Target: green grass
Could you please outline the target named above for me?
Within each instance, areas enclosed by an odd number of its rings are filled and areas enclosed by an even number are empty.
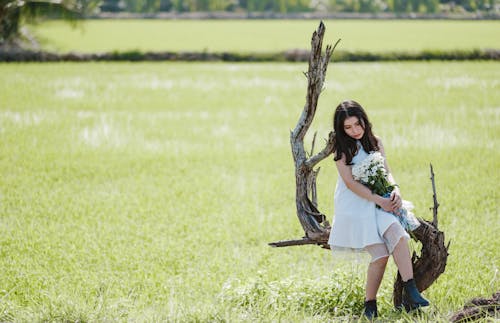
[[[295,126],[303,105],[305,94],[304,64],[140,63],[46,64],[0,64],[0,152],[0,321],[32,322],[37,321],[243,321],[324,322],[359,314],[363,291],[363,269],[352,271],[332,258],[329,252],[313,246],[274,249],[267,246],[268,242],[303,236],[295,213],[293,164],[289,144],[289,130]],[[334,106],[343,98],[355,98],[364,105],[384,143],[392,168],[405,197],[415,203],[417,216],[431,218],[432,193],[429,178],[429,161],[434,164],[440,209],[440,228],[451,242],[450,255],[445,273],[425,293],[433,305],[420,318],[393,312],[390,302],[395,267],[391,261],[380,292],[382,320],[444,321],[467,300],[499,290],[499,233],[500,91],[498,63],[434,63],[332,64],[312,130],[318,129],[320,141],[328,134]],[[333,213],[333,192],[337,176],[332,160],[323,160],[318,181],[319,207],[331,221]]]
[[[126,51],[134,50],[147,51],[197,51],[220,52],[226,51],[246,53],[251,52],[273,52],[299,48],[309,48],[309,41],[312,32],[319,25],[316,20],[130,20],[91,20],[80,23],[75,29],[66,23],[58,21],[49,21],[31,28],[42,42],[46,50],[93,52]],[[325,43],[333,43],[341,37],[340,50],[380,52],[394,51],[451,50],[463,50],[491,48],[500,49],[500,39],[497,34],[500,27],[500,21],[450,21],[436,20],[432,21],[388,20],[329,20],[324,22],[327,28]]]

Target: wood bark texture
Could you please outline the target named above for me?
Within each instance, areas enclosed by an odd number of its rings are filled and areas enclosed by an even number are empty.
[[[324,247],[329,248],[327,243],[330,231],[330,225],[326,219],[325,215],[318,210],[316,196],[316,177],[319,171],[313,169],[315,165],[330,155],[333,151],[333,132],[330,132],[326,145],[318,154],[314,155],[312,150],[309,158],[304,147],[304,138],[312,122],[316,112],[319,96],[322,90],[328,65],[335,47],[328,45],[325,52],[322,56],[322,45],[325,27],[322,21],[317,30],[313,33],[311,43],[311,51],[309,59],[309,66],[306,75],[308,82],[306,100],[302,113],[296,126],[290,134],[290,140],[293,158],[295,166],[296,188],[296,205],[297,215],[305,233],[305,237],[299,240],[291,240],[272,243],[270,244],[275,247],[310,244],[318,244]]]
[[[450,320],[454,323],[458,323],[469,322],[479,320],[483,320],[488,323],[491,319],[491,323],[500,319],[500,291],[495,292],[491,298],[483,298],[481,297],[472,299],[464,305],[463,309],[457,312],[452,316]]]

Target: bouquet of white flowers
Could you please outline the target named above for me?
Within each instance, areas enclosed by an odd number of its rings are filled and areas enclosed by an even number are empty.
[[[389,197],[394,188],[394,186],[389,183],[387,179],[387,172],[384,165],[384,158],[380,152],[376,151],[377,152],[372,152],[360,163],[352,167],[352,172],[353,178],[368,187],[374,193],[384,197]],[[398,219],[402,226],[408,231],[414,231],[420,224],[411,211],[413,207],[412,203],[408,201],[403,201],[403,204],[401,208],[393,213]]]

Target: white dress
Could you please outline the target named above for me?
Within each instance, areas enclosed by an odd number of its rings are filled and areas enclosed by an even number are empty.
[[[334,217],[331,231],[328,243],[333,251],[344,251],[348,250],[355,251],[363,251],[368,246],[379,244],[387,245],[387,241],[384,240],[383,236],[386,231],[392,224],[396,223],[400,225],[398,220],[394,215],[376,207],[375,203],[361,197],[349,190],[339,174],[334,197]],[[358,141],[358,152],[352,159],[352,164],[357,164],[367,157],[368,153],[363,149],[362,145]],[[405,238],[409,238],[406,232],[404,232]],[[391,253],[393,248],[388,246]]]

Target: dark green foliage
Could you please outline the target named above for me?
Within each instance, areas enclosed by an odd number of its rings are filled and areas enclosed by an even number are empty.
[[[104,12],[118,12],[123,10],[124,9],[122,4],[120,0],[103,0],[100,6],[100,10]]]
[[[41,17],[64,18],[62,19],[72,20],[83,17],[87,13],[95,10],[100,2],[97,0],[63,0],[59,2],[47,0],[27,0],[23,1],[13,0],[0,0],[0,45],[18,36],[20,25],[22,19],[29,20],[34,20]]]
[[[24,50],[12,51],[0,51],[0,62],[46,62],[69,61],[81,62],[88,61],[199,61],[253,62],[304,62],[308,60],[309,51],[303,50],[296,50],[288,52],[262,53],[249,53],[227,52],[219,53],[197,52],[142,52],[138,50],[134,50],[121,52],[117,51],[101,54],[87,54],[71,53],[61,54],[39,51],[28,51]],[[422,61],[439,60],[446,61],[455,60],[459,61],[470,60],[491,60],[496,61],[500,60],[500,50],[488,49],[484,50],[473,49],[471,50],[426,50],[419,52],[365,52],[361,51],[351,52],[339,50],[335,52],[333,60],[339,62],[343,61],[356,62],[389,61]]]
[[[120,3],[124,3],[122,11],[138,13],[150,13],[159,12],[162,7],[162,4],[160,0],[126,0]],[[171,4],[164,3],[164,8],[166,4],[171,9]],[[101,6],[101,10],[104,11],[102,8]]]
[[[113,52],[110,57],[112,60],[123,61],[138,61],[143,60],[144,54],[137,50],[132,50],[134,51],[120,52]]]
[[[126,0],[122,1],[112,0],[104,0],[100,8],[104,12],[116,12],[153,13],[162,11],[185,12],[214,12],[229,11],[262,12],[278,13],[282,14],[317,11],[330,13],[339,12],[366,13],[409,13],[430,14],[442,12],[459,13],[465,11],[474,12],[478,11],[487,12],[494,11],[494,0],[459,0],[455,1],[445,0],[315,0],[311,1],[307,0],[190,0]],[[118,6],[120,2],[124,6]]]
[[[14,2],[3,0],[1,0],[0,5],[0,44],[1,44],[9,39],[11,35],[18,33],[19,28],[19,24],[21,9]]]

